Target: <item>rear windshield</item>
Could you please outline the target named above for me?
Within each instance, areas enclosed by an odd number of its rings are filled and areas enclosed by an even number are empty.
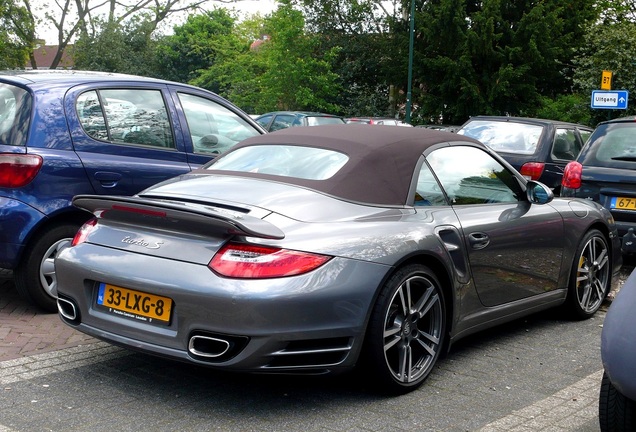
[[[348,160],[348,156],[342,153],[326,149],[299,146],[283,145],[260,145],[239,148],[226,154],[206,168],[212,170],[223,170],[267,174],[311,180],[324,180],[333,176]]]
[[[25,146],[28,132],[32,102],[32,96],[26,91],[18,87],[12,85],[0,83],[0,144],[19,146]]]
[[[474,120],[463,126],[457,133],[463,135],[476,139],[498,152],[504,152],[530,155],[536,152],[539,139],[543,131],[543,126],[511,121]]]
[[[311,116],[307,117],[307,122],[308,126],[324,125],[329,124],[342,124],[346,122],[342,118],[336,117]]]
[[[591,166],[602,166],[623,167],[633,169],[633,163],[636,162],[636,123],[611,123],[604,125],[600,125],[591,136],[588,149],[584,154],[582,163]]]

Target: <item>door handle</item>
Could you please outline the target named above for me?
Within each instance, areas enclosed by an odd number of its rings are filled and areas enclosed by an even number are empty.
[[[469,241],[470,245],[473,249],[478,250],[483,249],[489,245],[490,241],[489,236],[485,233],[480,232],[477,232],[469,234]]]
[[[120,173],[112,172],[107,172],[99,171],[94,173],[94,178],[101,183],[102,186],[106,188],[111,188],[116,186],[119,180],[121,180],[122,176]]]

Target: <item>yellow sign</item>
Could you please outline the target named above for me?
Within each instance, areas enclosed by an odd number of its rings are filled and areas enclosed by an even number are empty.
[[[610,71],[604,70],[602,73],[601,90],[611,90],[612,78],[612,72]]]

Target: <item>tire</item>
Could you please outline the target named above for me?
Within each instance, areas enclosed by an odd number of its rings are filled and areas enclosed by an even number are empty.
[[[604,373],[601,384],[599,399],[599,423],[601,432],[630,432],[636,430],[636,402],[629,399],[623,395],[613,386],[606,373]]]
[[[581,319],[586,319],[591,317],[598,311],[609,291],[611,283],[611,267],[610,252],[607,240],[600,231],[592,229],[582,239],[578,247],[572,267],[568,292],[567,305],[574,318]]]
[[[57,312],[56,297],[53,293],[57,286],[54,264],[54,258],[58,251],[72,240],[79,228],[77,224],[68,223],[57,225],[46,231],[39,238],[32,240],[25,250],[21,261],[14,272],[15,285],[22,298],[36,305],[47,312]]]
[[[439,356],[445,341],[446,327],[446,311],[444,299],[440,284],[432,271],[425,266],[413,264],[404,267],[396,272],[382,288],[371,316],[361,361],[368,371],[374,386],[385,392],[392,394],[403,394],[414,390],[422,384],[431,372]]]

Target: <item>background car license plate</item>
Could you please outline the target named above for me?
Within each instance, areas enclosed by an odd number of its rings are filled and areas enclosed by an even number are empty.
[[[172,300],[169,298],[146,293],[103,283],[100,283],[96,302],[98,305],[110,308],[112,312],[118,315],[126,316],[143,321],[150,322],[157,320],[163,323],[169,323],[171,314],[172,304]]]
[[[618,197],[612,197],[610,204],[610,208],[614,209],[631,210],[636,210],[636,198]]]

